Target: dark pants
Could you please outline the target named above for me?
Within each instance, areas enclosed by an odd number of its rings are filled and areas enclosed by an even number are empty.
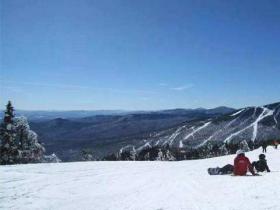
[[[225,165],[224,167],[220,168],[219,172],[222,174],[229,174],[233,173],[234,169],[234,166],[230,164]]]

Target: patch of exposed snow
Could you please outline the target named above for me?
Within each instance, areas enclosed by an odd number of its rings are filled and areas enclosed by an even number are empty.
[[[184,146],[183,142],[181,140],[179,143],[179,148],[183,148]]]

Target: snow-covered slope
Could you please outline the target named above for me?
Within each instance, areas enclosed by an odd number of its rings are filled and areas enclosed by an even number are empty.
[[[272,172],[258,177],[249,176],[243,177],[234,177],[229,175],[209,176],[205,170],[209,167],[221,166],[233,162],[234,155],[208,159],[176,162],[131,162],[84,162],[49,164],[40,164],[0,166],[0,209],[26,210],[45,209],[62,209],[69,210],[73,209],[114,210],[196,210],[200,209],[204,210],[232,210],[236,209],[259,210],[268,209],[275,210],[279,209],[280,157],[280,150],[268,147],[267,159]],[[261,149],[246,153],[251,160],[256,160]]]
[[[184,148],[188,149],[198,148],[205,145],[207,143],[219,144],[223,143],[232,143],[236,144],[244,140],[256,143],[264,141],[280,139],[280,102],[260,107],[248,107],[216,118],[212,118],[201,120],[188,121],[178,126],[158,132],[153,133],[150,138],[138,142],[137,145],[133,145],[136,149],[141,148],[148,142],[150,146],[163,146],[168,145],[174,148]]]

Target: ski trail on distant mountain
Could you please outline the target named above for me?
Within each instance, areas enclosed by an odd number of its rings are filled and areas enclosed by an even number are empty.
[[[179,144],[179,148],[183,148],[184,145],[182,141],[180,141]]]
[[[160,139],[156,141],[155,146],[158,146],[159,142],[160,144]]]
[[[276,127],[278,123],[277,118],[276,120],[276,115],[274,115],[273,118],[274,118],[275,126]]]
[[[262,140],[264,138],[269,138],[269,134],[267,134],[268,123],[271,124],[271,132],[277,134],[279,129],[280,103],[275,105],[274,104],[262,106],[263,107],[254,106],[241,109],[231,114],[225,114],[220,117],[216,117],[195,121],[187,121],[180,125],[161,131],[150,134],[150,139],[148,138],[138,143],[142,144],[136,147],[138,151],[142,149],[146,149],[149,147],[169,145],[178,148],[183,148],[187,146],[186,143],[189,141],[192,148],[199,148],[205,146],[210,142],[214,141],[227,143],[236,140],[250,140],[254,142],[258,140]],[[126,151],[124,146],[123,151]],[[146,143],[149,141],[150,144]],[[265,122],[264,119],[267,118]]]
[[[243,114],[239,116],[233,120],[231,120],[227,125],[226,123],[225,127],[220,129],[212,135],[205,140],[200,144],[197,147],[203,146],[205,144],[209,141],[215,136],[222,132],[226,129],[228,128],[240,118]],[[239,114],[245,110],[247,109],[243,109],[237,112],[230,116],[235,116]]]
[[[227,124],[226,123],[225,127],[220,129],[216,132],[214,132],[214,134],[209,137],[201,143],[195,147],[198,148],[204,145],[209,141],[215,136],[222,132],[227,128],[229,127],[236,121],[241,117],[239,115],[238,117],[231,121]],[[243,110],[245,110],[244,108]]]
[[[167,143],[168,141],[170,145],[172,145],[175,139],[180,133],[183,128],[185,128],[185,126],[181,126],[183,127],[179,127],[170,137],[167,141]]]
[[[128,145],[127,145],[123,147],[119,150],[120,153],[124,153],[122,152],[127,149],[132,148],[132,151],[135,151],[135,146],[131,144],[130,144]]]
[[[225,124],[225,129],[230,127],[232,124],[238,120],[239,120],[240,116],[231,121],[226,125]],[[224,128],[220,129],[220,130],[224,130],[222,129]]]
[[[258,123],[263,119],[269,116],[273,115],[274,110],[271,110],[265,107],[260,107],[264,110],[263,111],[253,123],[246,127],[234,133],[233,133],[227,137],[224,141],[226,143],[227,143],[234,137],[238,135],[248,129],[252,127],[253,127],[253,131],[251,140],[254,142],[257,136]]]
[[[182,148],[183,146],[183,141],[188,139],[188,138],[192,136],[206,127],[210,124],[211,124],[211,120],[210,122],[208,122],[194,130],[192,130],[194,131],[185,136],[183,140],[180,140],[179,147]]]
[[[274,116],[274,120],[276,124],[275,126],[276,128],[278,124],[277,117],[279,116],[280,112],[280,105],[278,105],[275,109],[274,113],[275,112],[276,112]]]
[[[192,136],[196,133],[208,126],[208,125],[212,123],[210,122],[212,121],[208,122],[199,127],[189,134],[184,137],[184,140],[186,140],[191,136]]]
[[[198,148],[204,145],[214,137],[217,133],[221,132],[221,130],[217,131],[219,132],[216,132],[208,138],[201,143],[194,147],[197,148]]]
[[[258,128],[258,123],[263,119],[269,116],[273,115],[274,111],[264,107],[262,107],[263,111],[257,119],[253,124],[253,135],[251,140],[254,142],[256,140]]]
[[[254,110],[253,117],[256,117],[257,106],[256,108],[255,106]]]
[[[239,114],[245,110],[246,109],[240,109],[242,110],[235,112],[237,113],[233,113],[232,115],[229,116],[235,116]]]
[[[138,149],[137,147],[137,151],[140,151],[146,147],[152,148],[151,144],[149,142],[145,143],[142,147],[141,145]]]

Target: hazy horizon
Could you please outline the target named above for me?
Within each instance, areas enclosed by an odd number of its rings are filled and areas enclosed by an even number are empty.
[[[72,109],[74,110],[68,109],[40,109],[42,110],[36,109],[24,109],[18,108],[12,103],[15,109],[15,111],[25,111],[44,112],[75,112],[84,111],[101,112],[103,111],[108,112],[112,111],[113,112],[135,112],[148,111],[146,112],[152,111],[150,112],[157,111],[171,110],[180,109],[187,109],[185,110],[191,109],[195,110],[196,109],[212,109],[224,107],[229,108],[235,109],[237,110],[248,107],[258,107],[276,103],[279,103],[280,101],[274,101],[274,102],[258,105],[249,105],[242,107],[225,106],[223,105],[212,107],[192,107],[194,108],[182,107],[167,108],[159,109]],[[0,109],[0,110],[4,111],[5,110],[5,106],[1,108]]]

